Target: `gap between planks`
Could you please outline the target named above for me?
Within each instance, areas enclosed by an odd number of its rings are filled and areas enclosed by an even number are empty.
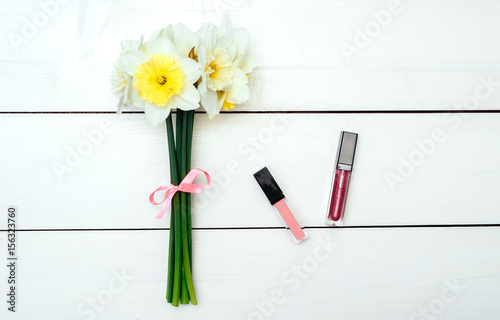
[[[242,110],[234,111],[221,111],[220,114],[431,114],[454,113],[500,113],[500,110],[488,110],[483,110],[313,110],[291,111],[246,111]],[[115,114],[117,111],[0,111],[0,114]],[[144,114],[144,111],[124,111],[123,114]],[[207,112],[201,111],[195,111],[196,114],[204,114]],[[176,113],[175,109],[172,113]]]
[[[398,229],[409,228],[478,228],[491,227],[496,228],[500,227],[500,224],[440,224],[438,225],[383,225],[361,226],[345,226],[341,227],[319,226],[305,226],[304,229],[393,229],[400,228]],[[110,228],[94,229],[90,228],[84,229],[69,229],[66,228],[62,229],[17,229],[16,232],[64,232],[96,231],[167,231],[171,228]],[[283,227],[199,227],[191,229],[203,231],[210,230],[280,230],[286,229]],[[3,229],[0,232],[7,232],[7,230]]]

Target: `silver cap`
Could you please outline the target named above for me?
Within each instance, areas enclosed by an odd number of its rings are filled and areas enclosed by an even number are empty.
[[[336,169],[339,169],[348,171],[352,170],[353,165],[358,134],[356,133],[341,131],[336,161]]]

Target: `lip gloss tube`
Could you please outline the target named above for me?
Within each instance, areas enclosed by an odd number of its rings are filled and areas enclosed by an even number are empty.
[[[270,202],[275,209],[296,243],[299,243],[308,237],[303,228],[297,220],[288,203],[282,191],[267,168],[266,166],[262,169],[253,175],[257,181]]]
[[[336,160],[335,170],[332,185],[325,224],[335,226],[342,226],[346,202],[351,173],[353,165],[358,134],[356,133],[341,131]]]

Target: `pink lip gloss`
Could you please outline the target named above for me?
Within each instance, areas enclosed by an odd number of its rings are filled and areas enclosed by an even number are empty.
[[[253,175],[254,176],[273,207],[274,207],[280,217],[289,231],[296,243],[300,242],[308,237],[303,228],[297,220],[288,203],[282,191],[267,168],[265,167]]]
[[[349,184],[353,165],[358,134],[350,132],[342,131],[340,137],[336,160],[335,171],[332,183],[331,192],[326,219],[326,224],[334,226],[342,226]]]

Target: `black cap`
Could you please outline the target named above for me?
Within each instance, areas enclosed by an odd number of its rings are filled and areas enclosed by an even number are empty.
[[[336,162],[336,169],[340,169],[350,171],[352,170],[354,160],[355,152],[357,141],[358,134],[356,133],[341,131]]]
[[[266,166],[262,169],[253,175],[254,176],[265,194],[272,205],[279,201],[285,197],[282,191],[267,168]]]

